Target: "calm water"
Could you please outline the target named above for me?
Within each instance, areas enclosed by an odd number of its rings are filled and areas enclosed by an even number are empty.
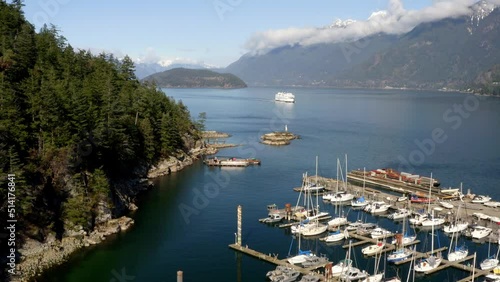
[[[348,154],[348,169],[390,167],[423,175],[433,174],[445,186],[458,187],[462,181],[465,188],[500,199],[500,99],[480,100],[476,97],[453,93],[426,92],[311,89],[290,89],[296,96],[296,104],[282,104],[273,102],[274,94],[284,89],[262,88],[250,88],[237,90],[165,89],[166,94],[184,102],[195,118],[201,112],[207,112],[206,128],[232,134],[228,141],[242,146],[221,151],[219,155],[261,158],[262,166],[229,169],[209,168],[199,162],[181,172],[155,180],[155,189],[141,196],[138,211],[131,215],[136,223],[132,229],[109,239],[106,243],[79,253],[67,263],[47,273],[41,281],[175,281],[177,270],[184,270],[184,281],[265,281],[265,273],[275,267],[264,262],[236,254],[226,246],[233,242],[236,229],[236,205],[243,205],[243,244],[266,253],[276,253],[283,257],[298,250],[288,231],[259,224],[257,219],[267,216],[265,206],[273,202],[281,206],[287,203],[296,203],[298,194],[290,188],[300,186],[302,173],[315,174],[315,156],[319,156],[319,175],[335,177],[336,159]],[[291,145],[283,147],[264,146],[258,143],[260,134],[284,128],[285,123],[291,132],[301,135],[302,139],[293,141]],[[340,244],[327,246],[316,239],[302,240],[302,249],[308,248],[328,255],[334,263],[346,255]],[[465,277],[467,273],[450,269],[418,280],[453,281]],[[359,247],[354,250],[357,265],[372,272],[375,260],[362,257]],[[471,253],[478,250],[478,262],[487,256],[488,245],[467,241]],[[395,224],[386,218],[369,216],[368,220],[396,231],[401,229],[401,224]],[[418,237],[422,242],[417,249],[422,251],[431,249],[429,231],[419,231]],[[398,273],[405,281],[408,265],[396,267],[387,265],[388,276]],[[358,211],[349,211],[349,218],[354,220],[364,214]],[[449,238],[439,235],[440,246],[448,246]],[[324,205],[323,209],[334,213],[333,205]],[[491,253],[497,252],[498,244],[491,245]],[[417,143],[427,144],[422,149]]]

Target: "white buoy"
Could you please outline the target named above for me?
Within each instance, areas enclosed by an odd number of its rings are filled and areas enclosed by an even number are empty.
[[[287,125],[285,125],[285,132],[289,131],[287,129]]]

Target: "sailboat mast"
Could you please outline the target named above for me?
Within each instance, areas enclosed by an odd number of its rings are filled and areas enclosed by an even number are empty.
[[[428,206],[428,211],[432,210],[431,209],[431,189],[433,180],[432,173],[432,171],[430,177],[429,191]],[[432,216],[432,219],[434,219],[434,216]]]
[[[315,215],[319,214],[319,198],[318,200],[319,195],[319,191],[317,189],[316,194],[316,206]],[[316,187],[318,184],[317,176],[318,168],[318,156],[316,156]]]
[[[345,171],[346,175],[345,184],[345,191],[347,191],[347,177],[348,173],[347,166],[347,154],[345,154]]]
[[[431,256],[433,256],[434,250],[434,225],[432,222],[431,240]],[[432,220],[434,217],[434,210],[432,210]]]

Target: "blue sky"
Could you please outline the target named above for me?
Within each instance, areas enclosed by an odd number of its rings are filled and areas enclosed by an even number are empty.
[[[389,1],[377,0],[351,0],[347,1],[327,0],[310,1],[288,0],[182,0],[175,1],[165,0],[137,1],[125,0],[32,0],[26,1],[24,9],[26,18],[38,29],[45,23],[53,23],[73,47],[95,50],[104,50],[120,55],[127,54],[135,59],[140,58],[144,61],[184,61],[195,61],[218,66],[226,66],[248,51],[244,46],[251,37],[257,32],[294,27],[299,28],[307,28],[327,26],[337,19],[366,20],[373,12],[387,9]],[[405,10],[419,10],[432,4],[433,0],[402,0]]]

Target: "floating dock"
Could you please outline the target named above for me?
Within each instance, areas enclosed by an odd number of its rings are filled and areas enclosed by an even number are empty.
[[[204,160],[204,163],[209,166],[226,167],[245,167],[251,165],[259,165],[261,164],[260,160],[252,158],[253,159],[246,159],[231,157],[214,157],[212,158],[208,158]]]

